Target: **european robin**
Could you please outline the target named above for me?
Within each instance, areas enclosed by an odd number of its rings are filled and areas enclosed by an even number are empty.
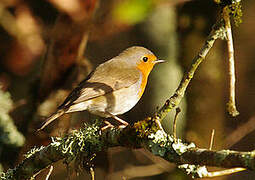
[[[144,92],[147,82],[148,77],[155,64],[163,62],[165,60],[158,60],[156,56],[149,50],[143,47],[135,46],[125,50],[117,56],[101,64],[93,71],[76,87],[58,108],[57,111],[48,118],[39,130],[43,129],[47,125],[54,120],[64,114],[73,112],[86,110],[91,113],[103,117],[112,117],[121,123],[124,127],[129,124],[116,116],[124,113],[128,111],[133,107],[134,107],[141,97]]]

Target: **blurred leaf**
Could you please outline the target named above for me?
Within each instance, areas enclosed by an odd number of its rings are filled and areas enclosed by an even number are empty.
[[[67,0],[47,0],[55,6],[61,11],[67,14],[71,17],[73,21],[80,22],[86,21],[91,18],[91,17],[94,13],[96,8],[97,8],[98,0],[71,0],[73,1]]]
[[[13,105],[13,103],[8,92],[3,92],[0,88],[0,144],[4,144],[13,146],[20,147],[24,145],[25,140],[24,136],[19,132],[18,131],[11,118],[8,113],[12,109]]]
[[[137,23],[140,22],[145,19],[153,5],[152,0],[123,0],[125,1],[120,1],[120,2],[116,4],[113,10],[113,18],[117,21],[121,22],[122,23],[132,25]]]

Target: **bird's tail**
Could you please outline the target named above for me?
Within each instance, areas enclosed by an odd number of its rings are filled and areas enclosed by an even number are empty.
[[[66,112],[62,109],[57,110],[56,112],[46,119],[42,126],[38,129],[36,130],[39,131],[43,129],[50,123],[56,119],[64,114]]]

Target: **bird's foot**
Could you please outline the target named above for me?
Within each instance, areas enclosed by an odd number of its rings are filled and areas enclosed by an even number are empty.
[[[115,115],[112,114],[108,112],[106,112],[108,115],[117,121],[121,123],[121,125],[117,127],[122,128],[123,128],[129,125],[129,123],[123,120]]]
[[[103,131],[109,128],[113,128],[114,127],[110,122],[106,121],[103,122],[106,124],[105,126],[101,128],[101,131]]]
[[[128,126],[126,125],[119,125],[118,128],[120,129],[122,129]]]

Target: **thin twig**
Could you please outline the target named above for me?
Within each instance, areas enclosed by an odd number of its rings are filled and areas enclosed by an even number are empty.
[[[239,113],[236,108],[235,97],[235,80],[236,82],[235,75],[235,70],[234,55],[234,51],[231,26],[230,19],[229,11],[230,13],[230,11],[228,6],[225,6],[223,10],[223,18],[225,22],[226,35],[226,39],[227,43],[228,51],[229,75],[230,79],[229,86],[230,95],[229,96],[229,101],[227,104],[227,109],[230,115],[231,115],[234,117],[238,115],[239,115]]]
[[[225,33],[224,30],[224,25],[222,25],[222,21],[218,20],[216,24],[213,26],[212,30],[207,38],[206,42],[205,43],[201,49],[198,54],[193,60],[192,64],[188,72],[187,71],[183,77],[183,78],[175,92],[165,103],[154,115],[154,118],[159,120],[162,121],[170,111],[174,108],[179,105],[190,82],[193,77],[196,70],[201,63],[205,58],[208,53],[212,47],[216,39],[221,38],[223,38]]]
[[[90,167],[91,180],[95,180],[95,173],[93,167]]]
[[[76,60],[79,65],[80,63],[80,62],[83,58],[84,52],[86,48],[89,35],[89,34],[86,30],[83,34],[80,44],[78,49],[77,56]]]
[[[53,166],[51,165],[48,173],[45,179],[46,180],[48,180],[50,176],[51,175],[53,170]]]
[[[246,170],[245,168],[230,168],[232,169],[221,170],[223,171],[208,172],[207,175],[203,176],[204,177],[216,177],[225,175],[229,175],[235,173]]]
[[[255,130],[255,117],[252,117],[249,121],[242,125],[238,126],[237,130],[236,128],[230,135],[229,134],[225,140],[226,144],[225,143],[225,148],[229,148],[233,145],[238,142],[244,137],[248,134]]]
[[[178,106],[176,109],[176,113],[174,118],[173,127],[173,133],[175,144],[177,140],[177,135],[176,131],[177,127],[177,119],[178,115],[181,111],[181,110]]]
[[[210,143],[209,150],[212,150],[214,138],[215,133],[215,129],[212,129],[211,138],[210,139]]]

